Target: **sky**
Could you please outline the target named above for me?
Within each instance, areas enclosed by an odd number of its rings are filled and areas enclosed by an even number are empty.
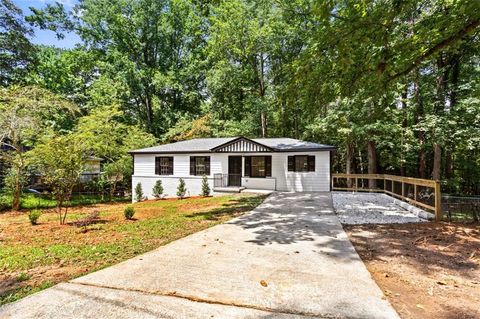
[[[53,46],[63,48],[73,48],[76,44],[81,42],[80,38],[74,33],[69,33],[65,34],[65,38],[61,40],[57,39],[57,38],[54,32],[46,30],[41,30],[37,28],[34,28],[35,34],[31,39],[32,43]],[[52,0],[13,0],[12,2],[18,7],[22,10],[24,15],[30,15],[31,13],[29,7],[42,8],[49,3],[53,4],[56,1]],[[78,0],[56,0],[59,2],[63,3],[66,10],[71,10],[77,1]]]

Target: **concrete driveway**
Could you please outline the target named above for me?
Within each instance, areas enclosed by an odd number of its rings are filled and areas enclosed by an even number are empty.
[[[0,318],[202,318],[399,318],[375,283],[348,239],[332,209],[332,202],[330,193],[275,193],[252,212],[228,222],[178,240],[158,249],[119,264],[59,285],[0,308]]]

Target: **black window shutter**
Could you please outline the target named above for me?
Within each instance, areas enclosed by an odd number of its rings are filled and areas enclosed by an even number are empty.
[[[205,159],[205,175],[210,175],[210,156],[206,156]]]
[[[272,175],[272,157],[270,156],[265,156],[265,176],[267,177],[271,177]]]
[[[174,157],[169,157],[169,175],[173,175],[174,171]]]
[[[159,157],[155,157],[155,175],[160,175],[160,159]]]
[[[195,158],[196,157],[192,156],[190,158],[190,175],[195,175]]]
[[[293,156],[288,156],[288,171],[295,171],[295,157]]]
[[[245,157],[244,170],[244,176],[250,176],[251,174],[251,156],[247,156]]]
[[[310,172],[314,172],[315,170],[315,156],[308,156],[308,171]]]

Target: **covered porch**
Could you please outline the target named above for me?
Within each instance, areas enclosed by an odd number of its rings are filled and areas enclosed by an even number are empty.
[[[266,177],[258,178],[245,176],[241,176],[241,174],[227,174],[217,173],[213,175],[214,179],[214,183],[213,192],[239,192],[252,190],[259,191],[276,191],[276,178],[272,177]]]

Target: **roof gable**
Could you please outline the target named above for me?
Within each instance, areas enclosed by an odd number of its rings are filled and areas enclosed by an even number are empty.
[[[271,152],[273,149],[265,145],[249,139],[244,137],[240,137],[228,142],[220,145],[211,149],[214,152],[227,152],[231,153],[238,152],[244,153],[251,152]]]

